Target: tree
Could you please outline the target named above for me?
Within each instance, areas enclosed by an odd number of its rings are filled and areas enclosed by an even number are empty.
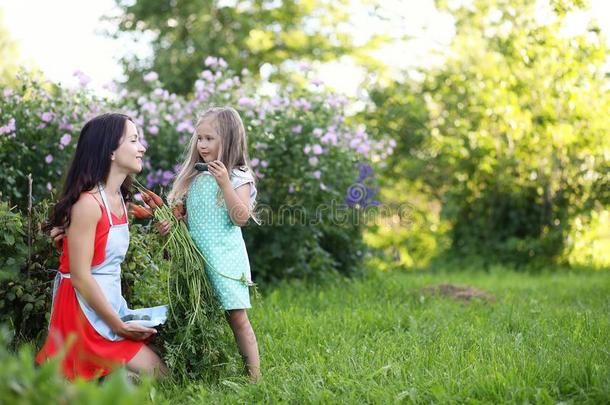
[[[477,0],[468,5],[453,10],[441,1],[439,7],[452,13],[456,20],[456,36],[441,67],[429,70],[422,84],[406,81],[393,87],[396,92],[390,99],[403,101],[403,122],[391,124],[404,131],[399,138],[407,147],[398,145],[392,167],[420,181],[421,189],[433,195],[442,203],[442,216],[451,223],[452,248],[459,254],[484,253],[495,259],[524,262],[540,257],[558,259],[565,251],[574,220],[578,217],[586,217],[594,208],[610,204],[610,171],[608,155],[610,148],[610,124],[607,118],[610,107],[609,80],[603,66],[609,54],[599,29],[592,25],[587,32],[576,35],[562,34],[561,28],[567,14],[583,4],[578,1],[555,1],[548,6],[553,18],[543,22],[536,14],[536,1]],[[420,143],[421,127],[409,132],[406,120],[414,116],[425,120],[425,136]],[[396,103],[378,103],[374,114],[389,115]],[[381,132],[390,127],[382,123]]]
[[[3,23],[3,16],[0,9],[0,60],[3,60],[0,64],[0,84],[14,84],[16,80],[16,76],[18,69],[18,53],[16,44],[11,38]]]
[[[143,60],[132,57],[123,60],[130,87],[143,87],[142,73],[149,70],[157,72],[166,89],[181,94],[189,93],[202,67],[205,56],[215,56],[223,58],[231,67],[239,72],[245,68],[257,75],[263,63],[278,65],[288,60],[330,60],[376,43],[379,38],[373,38],[364,45],[356,46],[350,33],[341,27],[346,25],[349,17],[344,9],[352,0],[282,0],[229,1],[213,0],[194,1],[190,0],[115,0],[124,13],[115,19],[118,23],[118,35],[149,32],[154,35],[152,60]]]

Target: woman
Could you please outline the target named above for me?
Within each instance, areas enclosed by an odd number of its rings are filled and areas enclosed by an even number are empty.
[[[63,355],[62,370],[67,379],[83,378],[88,379],[98,378],[110,373],[115,366],[124,365],[133,372],[163,375],[168,371],[163,362],[144,342],[156,333],[155,329],[125,322],[120,318],[131,314],[142,315],[165,310],[159,307],[137,310],[130,310],[121,294],[120,267],[130,242],[125,201],[130,199],[131,174],[140,172],[145,148],[140,142],[136,126],[130,118],[121,114],[103,114],[87,122],[81,131],[73,160],[69,169],[60,200],[54,207],[48,226],[64,228],[65,232],[59,270],[55,282],[48,338],[35,360],[39,363],[58,354]]]

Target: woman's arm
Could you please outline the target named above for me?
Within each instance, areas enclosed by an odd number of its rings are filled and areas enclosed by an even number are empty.
[[[66,230],[68,241],[69,261],[71,280],[74,287],[81,295],[87,303],[110,327],[116,333],[127,338],[138,340],[147,338],[151,333],[156,333],[156,329],[146,328],[137,325],[124,323],[110,305],[91,272],[91,263],[94,251],[95,232],[97,224],[102,215],[98,203],[88,196],[82,196],[72,208],[70,225]]]

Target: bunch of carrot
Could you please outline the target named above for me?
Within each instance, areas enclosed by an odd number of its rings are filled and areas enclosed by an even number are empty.
[[[169,207],[160,196],[136,182],[136,188],[140,191],[143,200],[148,207],[132,204],[130,212],[137,218],[153,218],[159,221],[168,221],[171,225],[169,233],[165,238],[162,249],[158,252],[158,260],[168,260],[167,254],[172,266],[167,283],[168,307],[168,319],[158,336],[163,342],[164,358],[173,374],[180,379],[198,379],[210,376],[210,370],[226,360],[228,355],[221,342],[226,340],[227,331],[223,317],[223,312],[204,271],[205,259],[194,243],[182,218],[183,214],[182,207]]]

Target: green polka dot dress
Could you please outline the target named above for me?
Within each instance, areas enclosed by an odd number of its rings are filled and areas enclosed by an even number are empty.
[[[247,251],[240,227],[232,223],[223,201],[219,207],[217,196],[219,189],[217,182],[211,174],[204,172],[195,177],[187,193],[186,206],[188,226],[191,237],[210,265],[205,266],[206,273],[221,304],[225,310],[251,308],[248,286],[251,284],[251,274]],[[237,169],[232,169],[231,182],[234,189],[251,182],[251,189],[250,202],[254,203],[256,192],[250,172]]]

